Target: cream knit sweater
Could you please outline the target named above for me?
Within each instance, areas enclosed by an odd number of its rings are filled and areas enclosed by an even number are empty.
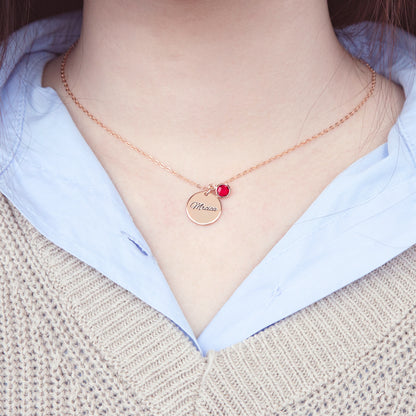
[[[38,232],[6,198],[0,194],[0,415],[44,416],[49,415],[318,415],[416,415],[416,245],[360,279],[237,344],[217,352],[211,351],[203,358],[185,334],[163,315],[89,266],[51,242]]]

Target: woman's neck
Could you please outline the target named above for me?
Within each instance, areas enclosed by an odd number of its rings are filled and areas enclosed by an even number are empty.
[[[229,159],[229,153],[238,149],[241,159],[235,163],[243,165],[285,149],[322,129],[352,109],[365,94],[364,90],[371,77],[368,69],[350,58],[337,39],[331,24],[325,0],[120,0],[85,0],[80,40],[67,61],[66,74],[71,88],[89,110],[130,141],[167,161],[172,161],[181,167],[183,149],[206,158],[201,164]],[[257,154],[259,141],[266,150]],[[225,155],[217,154],[218,145],[222,146]]]

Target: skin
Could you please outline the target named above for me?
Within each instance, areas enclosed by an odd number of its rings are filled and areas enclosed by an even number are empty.
[[[365,95],[371,78],[369,70],[346,52],[334,35],[325,0],[119,0],[85,0],[80,41],[68,60],[66,73],[71,88],[83,104],[106,124],[134,144],[199,184],[219,183],[239,172],[291,147],[328,126],[353,109]],[[401,110],[405,98],[401,87],[379,75],[375,94],[360,111],[334,131],[231,183],[231,194],[223,203],[223,214],[216,224],[204,227],[193,224],[185,215],[186,201],[197,189],[158,167],[106,133],[83,114],[66,95],[59,78],[60,57],[47,62],[42,83],[57,90],[83,136],[111,178],[138,228],[146,240],[194,332],[197,337],[241,283],[334,178],[358,159],[387,141],[387,135]]]

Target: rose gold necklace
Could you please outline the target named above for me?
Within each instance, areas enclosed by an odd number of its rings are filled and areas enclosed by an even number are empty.
[[[372,77],[369,90],[361,102],[348,113],[331,125],[312,136],[286,150],[235,175],[220,184],[204,186],[185,177],[151,155],[138,148],[108,127],[82,105],[70,89],[65,76],[65,67],[68,56],[76,45],[79,39],[68,48],[61,61],[61,80],[67,93],[78,107],[92,120],[110,134],[137,152],[177,177],[201,190],[193,194],[188,200],[186,206],[186,213],[190,220],[199,225],[208,225],[213,223],[218,220],[222,211],[221,199],[230,195],[230,183],[239,178],[265,165],[307,143],[317,138],[322,136],[340,125],[355,114],[364,104],[374,92],[376,84],[376,72],[369,64],[360,59],[371,71]]]

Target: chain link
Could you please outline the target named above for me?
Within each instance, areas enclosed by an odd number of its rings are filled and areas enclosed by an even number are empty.
[[[80,103],[69,87],[65,74],[65,66],[69,55],[80,39],[77,39],[68,49],[65,53],[62,59],[60,72],[61,76],[61,80],[67,93],[78,107],[92,120],[110,134],[122,142],[160,167],[186,182],[198,188],[206,191],[212,189],[215,185],[211,184],[206,187],[192,180],[185,177],[170,167],[131,143],[107,126]],[[372,76],[369,90],[361,102],[357,105],[351,111],[335,122],[314,135],[276,155],[245,170],[231,177],[222,183],[228,184],[241,177],[246,175],[259,168],[270,163],[280,157],[293,151],[299,147],[324,135],[339,126],[354,115],[367,101],[371,97],[374,92],[376,84],[376,72],[369,64],[361,59],[359,60],[368,67],[371,72]]]

